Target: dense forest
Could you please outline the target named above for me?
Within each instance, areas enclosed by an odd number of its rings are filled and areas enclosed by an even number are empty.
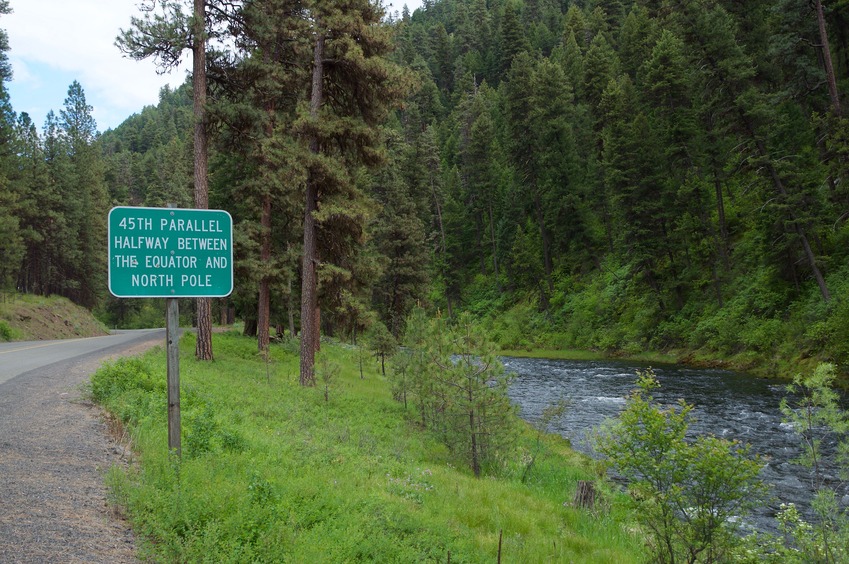
[[[413,12],[383,14],[368,2],[355,2],[337,13],[339,34],[327,37],[322,88],[328,103],[314,112],[317,41],[308,21],[285,1],[209,2],[211,44],[207,55],[210,207],[229,210],[235,221],[237,289],[221,309],[233,307],[254,333],[259,305],[267,295],[272,324],[287,332],[300,327],[305,193],[316,190],[317,276],[322,333],[347,338],[382,325],[398,338],[417,303],[444,317],[467,311],[478,317],[502,346],[592,349],[632,354],[644,350],[690,350],[772,372],[806,359],[834,361],[846,371],[849,361],[849,126],[840,104],[849,83],[849,1],[691,0],[435,0]],[[114,130],[98,133],[81,85],[74,83],[58,116],[51,113],[40,132],[26,114],[15,115],[4,88],[0,94],[0,283],[11,291],[64,295],[96,311],[111,324],[127,323],[150,305],[106,295],[105,215],[111,205],[192,206],[192,85],[162,90],[158,104],[130,117]],[[0,67],[3,83],[12,78],[6,58]]]

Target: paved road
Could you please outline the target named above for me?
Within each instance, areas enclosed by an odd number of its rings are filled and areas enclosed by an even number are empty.
[[[152,339],[160,332],[163,345],[165,344],[165,329],[146,329],[129,331],[114,331],[110,336],[49,341],[39,341],[0,343],[0,384],[29,371],[97,352],[110,352],[106,349],[125,347],[137,342]]]
[[[104,360],[128,354],[136,354],[152,346],[165,343],[165,329],[123,332],[100,338],[0,344],[0,563],[79,563],[128,564],[136,562],[134,536],[128,525],[107,501],[104,473],[112,466],[126,464],[125,445],[119,442],[121,430],[104,417],[100,409],[89,403],[81,389]]]

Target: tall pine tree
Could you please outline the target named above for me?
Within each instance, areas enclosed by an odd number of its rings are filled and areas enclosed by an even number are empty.
[[[305,202],[303,259],[302,263],[301,352],[300,383],[308,387],[315,384],[314,362],[320,334],[320,292],[333,301],[350,274],[350,255],[362,241],[368,210],[357,177],[360,167],[378,165],[382,160],[378,127],[386,117],[389,110],[406,94],[407,81],[400,68],[385,59],[391,48],[391,30],[381,22],[382,9],[367,0],[355,0],[341,4],[328,0],[319,0],[309,6],[307,11],[313,55],[309,105],[302,105],[296,127],[304,142],[304,161],[307,172]]]

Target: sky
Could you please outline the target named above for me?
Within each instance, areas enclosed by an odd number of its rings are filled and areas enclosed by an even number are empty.
[[[7,85],[13,109],[18,113],[27,112],[37,127],[41,128],[48,112],[52,110],[58,115],[63,106],[70,84],[76,79],[81,85],[100,132],[115,127],[147,105],[156,105],[160,88],[167,84],[176,87],[186,79],[185,68],[166,75],[158,75],[153,60],[135,61],[125,57],[114,44],[120,29],[129,27],[131,16],[141,14],[137,7],[139,0],[11,0],[12,14],[0,17],[0,27],[8,31],[10,48],[8,54],[13,70],[13,80]]]
[[[11,0],[12,14],[0,16],[0,27],[8,31],[10,48],[8,55],[13,68],[13,79],[7,85],[14,111],[18,113],[27,112],[40,130],[50,109],[59,115],[71,83],[75,80],[81,84],[100,132],[113,129],[134,113],[140,112],[145,106],[157,104],[159,91],[166,84],[175,87],[183,83],[190,64],[190,53],[186,53],[182,68],[165,75],[158,75],[153,60],[135,61],[124,56],[114,44],[120,29],[129,27],[131,17],[141,13],[138,7],[141,0]],[[389,11],[400,10],[405,1],[411,11],[420,5],[420,0],[389,0],[393,4]]]

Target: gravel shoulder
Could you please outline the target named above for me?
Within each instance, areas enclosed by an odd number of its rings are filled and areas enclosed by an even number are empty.
[[[84,356],[21,375],[0,385],[0,562],[136,563],[134,538],[129,526],[108,506],[104,475],[111,466],[123,464],[120,446],[111,434],[103,412],[84,398],[80,388],[106,359],[138,353],[157,345],[164,344],[162,338],[154,337],[130,345]]]

